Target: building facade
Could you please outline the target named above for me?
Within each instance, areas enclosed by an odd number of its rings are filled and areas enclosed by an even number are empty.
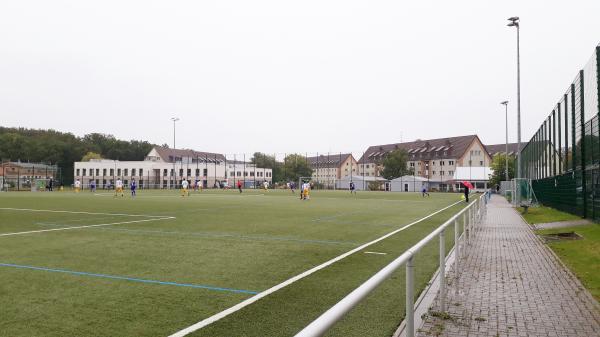
[[[206,188],[223,187],[227,183],[230,187],[232,181],[237,180],[238,171],[242,177],[245,173],[250,181],[257,184],[265,181],[272,182],[272,169],[254,168],[243,173],[234,169],[234,165],[229,165],[224,155],[215,153],[154,147],[148,154],[143,161],[124,161],[101,159],[74,163],[74,178],[80,180],[85,188],[94,180],[98,189],[113,188],[115,181],[119,178],[127,185],[134,177],[140,188],[156,188],[163,189],[178,188],[182,180],[186,179],[192,183],[199,182]],[[254,174],[255,170],[261,174]]]
[[[327,187],[331,187],[335,186],[335,181],[348,177],[356,176],[358,169],[358,163],[350,152],[345,154],[338,154],[322,155],[311,157],[307,157],[308,164],[312,170],[312,179],[318,183],[320,183]]]
[[[383,159],[389,153],[398,149],[404,149],[408,155],[407,167],[415,176],[427,179],[429,188],[443,190],[453,190],[458,187],[454,179],[454,174],[458,167],[489,167],[491,163],[491,157],[483,144],[477,135],[462,136],[424,140],[418,140],[411,142],[372,146],[368,148],[358,162],[358,175],[381,177]]]

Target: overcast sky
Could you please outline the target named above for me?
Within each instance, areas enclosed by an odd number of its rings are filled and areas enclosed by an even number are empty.
[[[521,16],[521,29],[523,142],[528,140],[590,57],[600,38],[600,0],[549,1],[545,0],[511,1],[326,1],[239,0],[225,1],[0,1],[0,125],[55,129],[81,135],[93,132],[112,134],[119,138],[173,144],[172,115],[181,118],[177,125],[177,146],[224,153],[278,152],[362,152],[367,146],[420,139],[477,134],[488,144],[504,142],[504,109],[498,102],[509,99],[510,141],[516,141],[516,31],[506,26],[506,17]]]

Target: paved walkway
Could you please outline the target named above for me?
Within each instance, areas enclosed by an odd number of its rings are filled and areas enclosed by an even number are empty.
[[[466,336],[470,337],[517,336],[579,336],[583,337],[600,336],[600,306],[572,275],[566,270],[549,249],[533,233],[529,227],[501,196],[493,196],[489,204],[487,217],[476,231],[476,236],[471,245],[467,246],[467,257],[462,259],[461,273],[457,294],[452,273],[448,278],[447,315],[428,316],[423,325],[418,331],[417,336]],[[436,303],[431,310],[440,311]]]

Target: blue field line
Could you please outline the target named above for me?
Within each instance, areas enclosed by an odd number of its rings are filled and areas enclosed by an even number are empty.
[[[237,289],[218,287],[203,285],[181,283],[135,278],[121,276],[102,274],[92,273],[50,268],[4,263],[0,263],[0,267],[8,267],[41,271],[61,273],[84,276],[103,278],[129,281],[152,284],[167,285],[203,289],[215,291],[230,292],[257,295],[259,293],[256,291]]]
[[[287,241],[304,243],[323,244],[359,245],[360,243],[344,241],[322,240],[304,239],[300,239],[289,237],[262,236],[258,235],[242,235],[223,233],[190,232],[167,231],[151,230],[143,230],[120,228],[97,228],[98,230],[117,231],[137,233],[155,234],[164,235],[174,235],[193,236],[206,237],[229,238],[233,238],[245,240],[283,241]]]

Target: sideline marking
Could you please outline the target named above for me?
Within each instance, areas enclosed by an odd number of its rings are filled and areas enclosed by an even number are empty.
[[[1,207],[0,210],[19,211],[41,212],[60,213],[78,214],[101,215],[127,216],[134,217],[140,217],[163,218],[176,218],[172,216],[158,215],[153,215],[133,214],[111,213],[90,212],[80,211],[53,210],[35,209],[15,208],[11,208]]]
[[[181,283],[166,281],[161,281],[120,276],[112,275],[74,271],[63,269],[58,269],[42,267],[4,263],[0,263],[0,267],[9,267],[23,269],[61,273],[76,275],[122,280],[144,283],[185,287],[196,288],[217,291],[251,294],[257,294],[258,292],[254,291],[239,289],[227,288],[193,284]]]
[[[91,225],[75,226],[68,227],[56,228],[41,230],[37,230],[21,232],[6,233],[0,234],[0,237],[9,236],[38,233],[45,232],[58,231],[74,229],[90,228],[95,227],[109,226],[113,225],[124,224],[136,223],[153,221],[164,220],[175,219],[175,217],[165,217],[163,218],[156,218],[150,219],[138,220],[119,222],[100,224]]]
[[[368,254],[384,255],[387,255],[387,253],[377,252],[366,251],[363,253]]]
[[[459,200],[441,209],[408,224],[381,237],[360,246],[308,270],[266,290],[251,297],[227,309],[174,333],[168,337],[180,337],[185,336],[215,322],[281,289],[326,267],[351,255],[387,238],[396,234],[408,228],[460,203],[465,201]]]

